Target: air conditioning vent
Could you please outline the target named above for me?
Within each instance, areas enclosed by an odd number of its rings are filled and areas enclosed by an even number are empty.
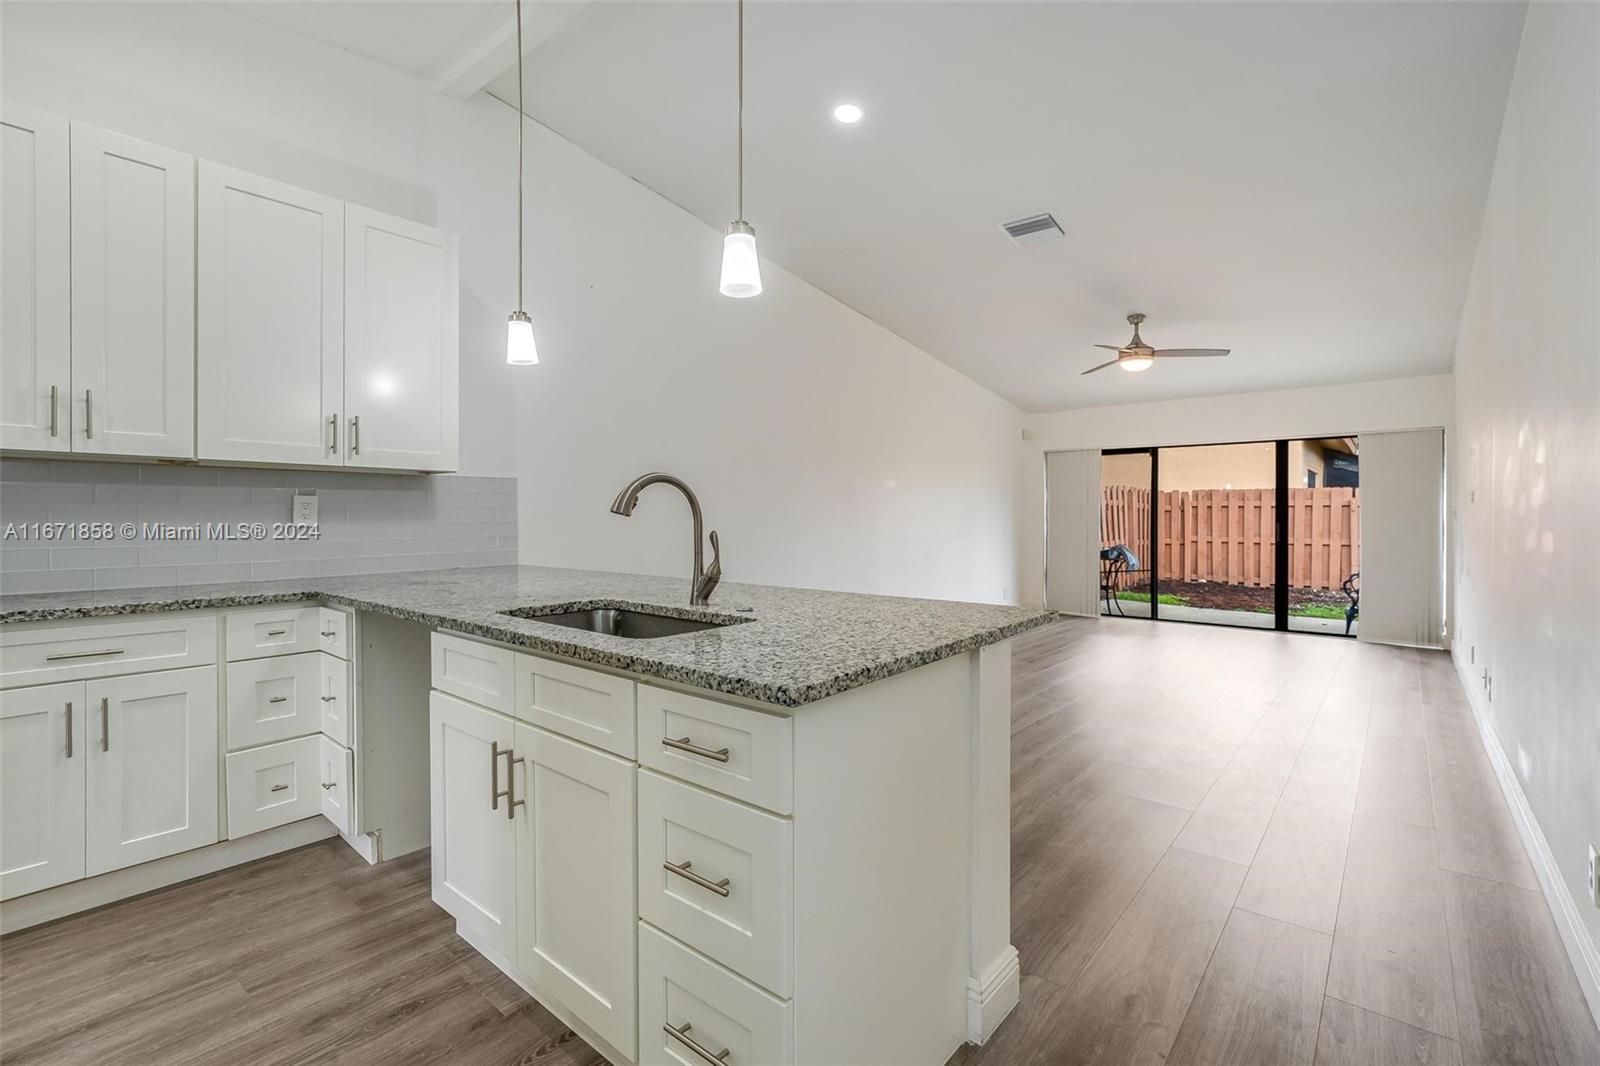
[[[1031,244],[1058,239],[1064,236],[1064,231],[1055,218],[1050,213],[1043,213],[1002,222],[1001,227],[1013,241],[1019,244]]]

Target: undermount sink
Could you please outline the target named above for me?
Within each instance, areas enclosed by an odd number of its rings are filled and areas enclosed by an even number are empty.
[[[516,617],[623,638],[646,639],[677,635],[725,627],[735,622],[671,616],[624,608],[598,608],[542,613],[535,607],[502,612]]]

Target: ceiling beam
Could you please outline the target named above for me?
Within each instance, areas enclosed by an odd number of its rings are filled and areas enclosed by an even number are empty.
[[[511,13],[497,24],[492,30],[462,50],[455,59],[445,65],[434,81],[437,93],[456,99],[465,99],[484,89],[496,78],[514,66],[517,60],[515,14]],[[523,57],[527,55],[582,12],[593,0],[531,0],[524,5],[523,24]]]

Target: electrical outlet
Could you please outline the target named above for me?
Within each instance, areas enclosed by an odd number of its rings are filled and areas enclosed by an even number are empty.
[[[293,498],[292,522],[296,525],[307,526],[315,526],[317,522],[318,506],[317,497],[314,491],[297,491]]]
[[[1595,906],[1600,907],[1600,854],[1592,843],[1588,848],[1588,862],[1587,887],[1590,900]]]

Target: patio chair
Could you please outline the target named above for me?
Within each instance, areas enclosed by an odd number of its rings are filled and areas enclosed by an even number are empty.
[[[1341,591],[1349,598],[1350,603],[1345,610],[1345,635],[1349,635],[1353,623],[1359,616],[1359,600],[1360,592],[1359,583],[1360,571],[1355,571],[1346,578],[1341,584]]]
[[[1100,549],[1101,571],[1101,593],[1105,601],[1106,613],[1110,614],[1115,608],[1115,614],[1126,617],[1125,612],[1121,607],[1117,592],[1124,584],[1124,579],[1133,567],[1137,567],[1138,563],[1137,557],[1124,545],[1117,544]]]

